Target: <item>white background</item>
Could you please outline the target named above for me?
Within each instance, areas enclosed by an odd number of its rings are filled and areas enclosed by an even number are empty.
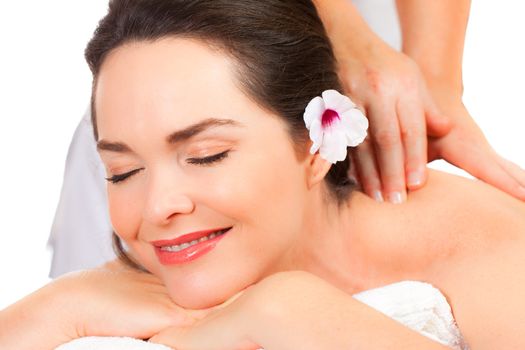
[[[45,247],[58,199],[63,173],[64,162],[71,136],[89,101],[91,75],[83,57],[83,50],[97,23],[106,11],[106,0],[73,1],[69,0],[56,0],[42,1],[0,1],[0,309],[36,289],[47,281],[51,253]],[[522,39],[525,35],[524,2],[514,0],[486,1],[473,1],[466,43],[464,67],[465,103],[493,145],[501,154],[525,167],[525,143],[523,136],[525,125],[525,88],[525,46]]]

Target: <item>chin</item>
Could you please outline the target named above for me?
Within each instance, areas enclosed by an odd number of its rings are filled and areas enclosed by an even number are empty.
[[[165,282],[170,298],[179,306],[188,309],[206,309],[223,303],[245,288],[234,283],[228,283],[223,280],[214,281],[209,279],[195,277],[182,280],[166,280]]]

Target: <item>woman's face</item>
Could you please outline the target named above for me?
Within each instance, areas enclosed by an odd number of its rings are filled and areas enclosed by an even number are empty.
[[[300,233],[307,228],[304,207],[308,194],[305,176],[305,162],[298,159],[282,120],[259,106],[239,90],[232,60],[202,43],[187,39],[168,38],[152,43],[143,42],[128,44],[110,52],[102,66],[97,85],[95,102],[99,137],[98,147],[109,177],[119,182],[108,182],[108,194],[111,218],[115,230],[128,246],[137,260],[164,281],[173,300],[180,305],[191,308],[201,308],[217,304],[278,269],[297,247]],[[197,235],[181,238],[194,243],[186,248],[170,241],[191,233]],[[229,228],[226,233],[210,240],[211,232]]]

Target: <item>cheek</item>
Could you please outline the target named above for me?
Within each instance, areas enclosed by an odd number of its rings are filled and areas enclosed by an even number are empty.
[[[139,194],[132,190],[123,188],[108,188],[108,200],[111,222],[115,231],[123,240],[128,241],[136,237],[136,235],[140,226],[141,210],[141,202],[139,198]]]
[[[293,156],[279,152],[275,153],[265,151],[258,153],[253,152],[246,156],[237,159],[229,166],[224,168],[223,173],[213,178],[209,178],[206,187],[206,200],[213,209],[241,224],[250,231],[256,230],[259,234],[255,239],[265,240],[273,235],[280,235],[282,240],[297,230],[301,223],[306,189],[303,172],[298,164],[291,161]]]

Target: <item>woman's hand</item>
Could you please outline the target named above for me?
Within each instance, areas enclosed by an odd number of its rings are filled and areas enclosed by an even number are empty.
[[[189,324],[206,313],[205,309],[201,311],[186,310],[178,306],[170,299],[167,289],[159,278],[151,274],[133,269],[116,260],[97,268],[76,272],[66,275],[59,282],[64,292],[64,296],[68,297],[69,316],[75,329],[74,337],[95,336],[125,336],[146,339],[157,333],[168,326]]]
[[[85,336],[125,336],[146,339],[170,326],[190,324],[207,313],[207,310],[194,311],[182,309],[172,302],[165,287],[159,279],[153,275],[135,270],[125,266],[117,260],[98,268],[70,273],[59,278],[19,301],[0,313],[0,347],[23,349],[53,349],[60,344]]]
[[[150,342],[162,344],[166,345],[178,350],[202,349],[211,350],[229,350],[233,349],[238,350],[256,350],[262,348],[251,339],[251,334],[250,330],[256,327],[257,317],[257,309],[249,304],[254,303],[263,302],[255,292],[257,288],[253,286],[240,292],[220,305],[213,308],[213,311],[208,311],[206,316],[199,319],[195,319],[193,323],[185,326],[170,326],[149,339]]]
[[[178,350],[252,350],[263,348],[267,350],[354,349],[391,349],[394,343],[396,348],[411,349],[444,349],[446,348],[412,331],[395,321],[357,301],[350,296],[315,275],[301,271],[290,271],[274,274],[264,279],[227,302],[225,307],[217,309],[206,317],[187,327],[170,327],[151,338],[150,342],[160,343]]]

